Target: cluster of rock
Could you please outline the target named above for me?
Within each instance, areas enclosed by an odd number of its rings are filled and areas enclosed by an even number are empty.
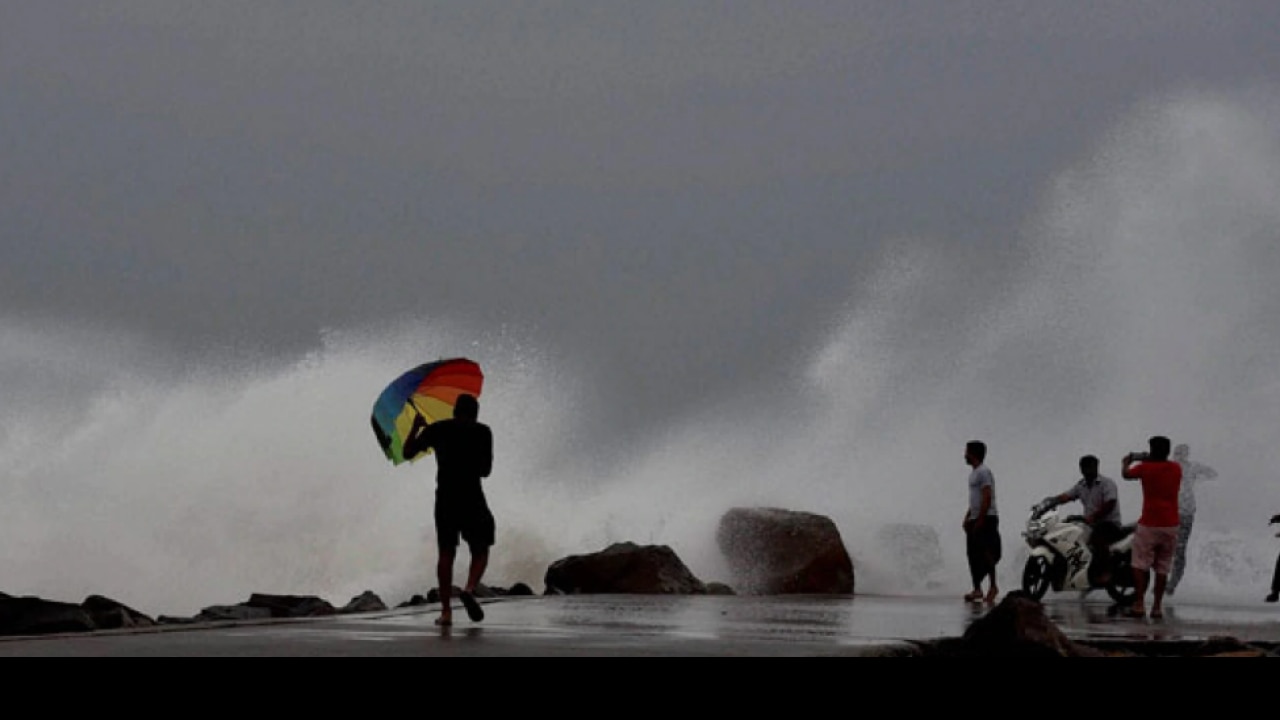
[[[239,604],[209,606],[193,617],[149,616],[115,600],[100,596],[91,596],[79,605],[33,597],[13,597],[0,592],[0,636],[27,636],[137,629],[163,626],[310,618],[378,612],[390,609],[379,596],[370,590],[339,607],[317,596],[293,595],[252,594],[249,599]],[[510,588],[481,587],[476,594],[488,598],[535,594],[527,585],[518,584]],[[433,589],[426,596],[416,595],[396,607],[400,608],[439,603],[438,589]],[[455,595],[461,590],[455,587]]]
[[[669,546],[617,543],[599,552],[566,557],[547,567],[543,595],[614,594],[691,595],[854,595],[856,585],[853,561],[834,522],[824,516],[775,508],[735,508],[723,515],[715,537],[732,575],[729,582],[704,582],[696,577]],[[164,625],[263,621],[378,612],[391,609],[374,592],[368,591],[339,607],[315,596],[255,594],[240,604],[210,606],[191,618],[150,617],[108,597],[93,596],[78,605],[30,597],[11,597],[0,592],[0,636],[22,636],[134,629]],[[1228,637],[1181,648],[1161,643],[1145,649],[1128,642],[1118,649],[1072,642],[1046,617],[1039,602],[1015,591],[970,627],[963,637],[907,645],[902,654],[914,656],[1117,656],[1147,654],[1265,656],[1276,649],[1246,645]],[[935,534],[926,529],[894,526],[891,536],[914,558],[922,571],[941,563]],[[480,587],[476,594],[483,598],[535,595],[533,589],[521,583],[509,588]],[[412,598],[396,607],[400,608],[439,603],[438,589]]]
[[[543,595],[616,594],[850,594],[854,592],[854,564],[833,521],[820,515],[769,508],[740,508],[726,512],[719,527],[718,542],[735,576],[733,583],[705,583],[696,577],[669,546],[618,543],[598,552],[559,559],[545,571]],[[377,612],[389,609],[382,599],[370,590],[339,607],[317,596],[257,594],[238,604],[209,606],[193,617],[151,617],[115,600],[95,595],[79,605],[33,597],[12,597],[0,593],[0,636],[58,634],[225,622],[245,622]],[[520,583],[509,588],[481,587],[476,592],[481,598],[533,595],[532,587]],[[438,589],[424,596],[414,596],[397,608],[439,603]]]

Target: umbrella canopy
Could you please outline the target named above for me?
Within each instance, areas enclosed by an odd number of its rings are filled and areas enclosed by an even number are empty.
[[[428,424],[452,417],[457,399],[462,393],[480,397],[484,377],[478,363],[465,358],[452,358],[424,364],[405,373],[388,385],[375,402],[371,419],[374,432],[379,444],[387,458],[396,466],[417,458],[406,458],[403,451],[404,445],[416,417],[421,416]]]

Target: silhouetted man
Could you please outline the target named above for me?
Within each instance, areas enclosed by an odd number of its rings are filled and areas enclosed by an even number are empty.
[[[412,458],[433,449],[437,457],[437,480],[434,514],[439,555],[437,567],[438,586],[442,608],[436,625],[447,626],[452,624],[452,594],[454,565],[460,540],[468,543],[471,559],[467,581],[459,597],[470,619],[477,622],[483,620],[485,614],[473,595],[488,565],[490,549],[495,541],[495,520],[488,506],[481,480],[492,473],[493,441],[490,427],[478,421],[479,404],[474,396],[463,394],[456,401],[453,418],[429,424],[418,415],[404,447],[406,457]]]
[[[1271,587],[1271,593],[1266,597],[1266,602],[1273,603],[1280,601],[1280,556],[1278,556]],[[1280,524],[1280,514],[1272,516],[1270,524]]]

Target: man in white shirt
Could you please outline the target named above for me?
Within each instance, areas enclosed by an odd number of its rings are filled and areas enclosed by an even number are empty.
[[[966,536],[966,550],[974,589],[963,598],[970,603],[984,601],[988,604],[994,604],[999,595],[996,574],[996,567],[1002,556],[1002,545],[999,529],[994,477],[985,464],[987,448],[983,442],[973,441],[966,444],[965,461],[972,469],[968,480],[969,501],[963,525]],[[989,579],[989,587],[984,596],[982,583]]]
[[[1090,528],[1088,540],[1092,557],[1089,570],[1091,582],[1097,586],[1104,586],[1111,580],[1109,546],[1118,541],[1122,533],[1122,517],[1118,503],[1118,486],[1112,479],[1099,474],[1099,459],[1095,456],[1089,455],[1081,458],[1079,462],[1082,477],[1072,488],[1061,494],[1046,498],[1040,506],[1047,509],[1078,500],[1084,508],[1083,520]]]

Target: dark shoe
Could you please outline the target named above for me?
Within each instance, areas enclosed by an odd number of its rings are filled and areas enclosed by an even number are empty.
[[[476,599],[471,593],[463,591],[459,596],[461,602],[465,609],[470,620],[474,622],[481,622],[484,618],[484,611]]]
[[[1267,596],[1265,600],[1268,603],[1275,603],[1280,601],[1280,593],[1273,592]]]

